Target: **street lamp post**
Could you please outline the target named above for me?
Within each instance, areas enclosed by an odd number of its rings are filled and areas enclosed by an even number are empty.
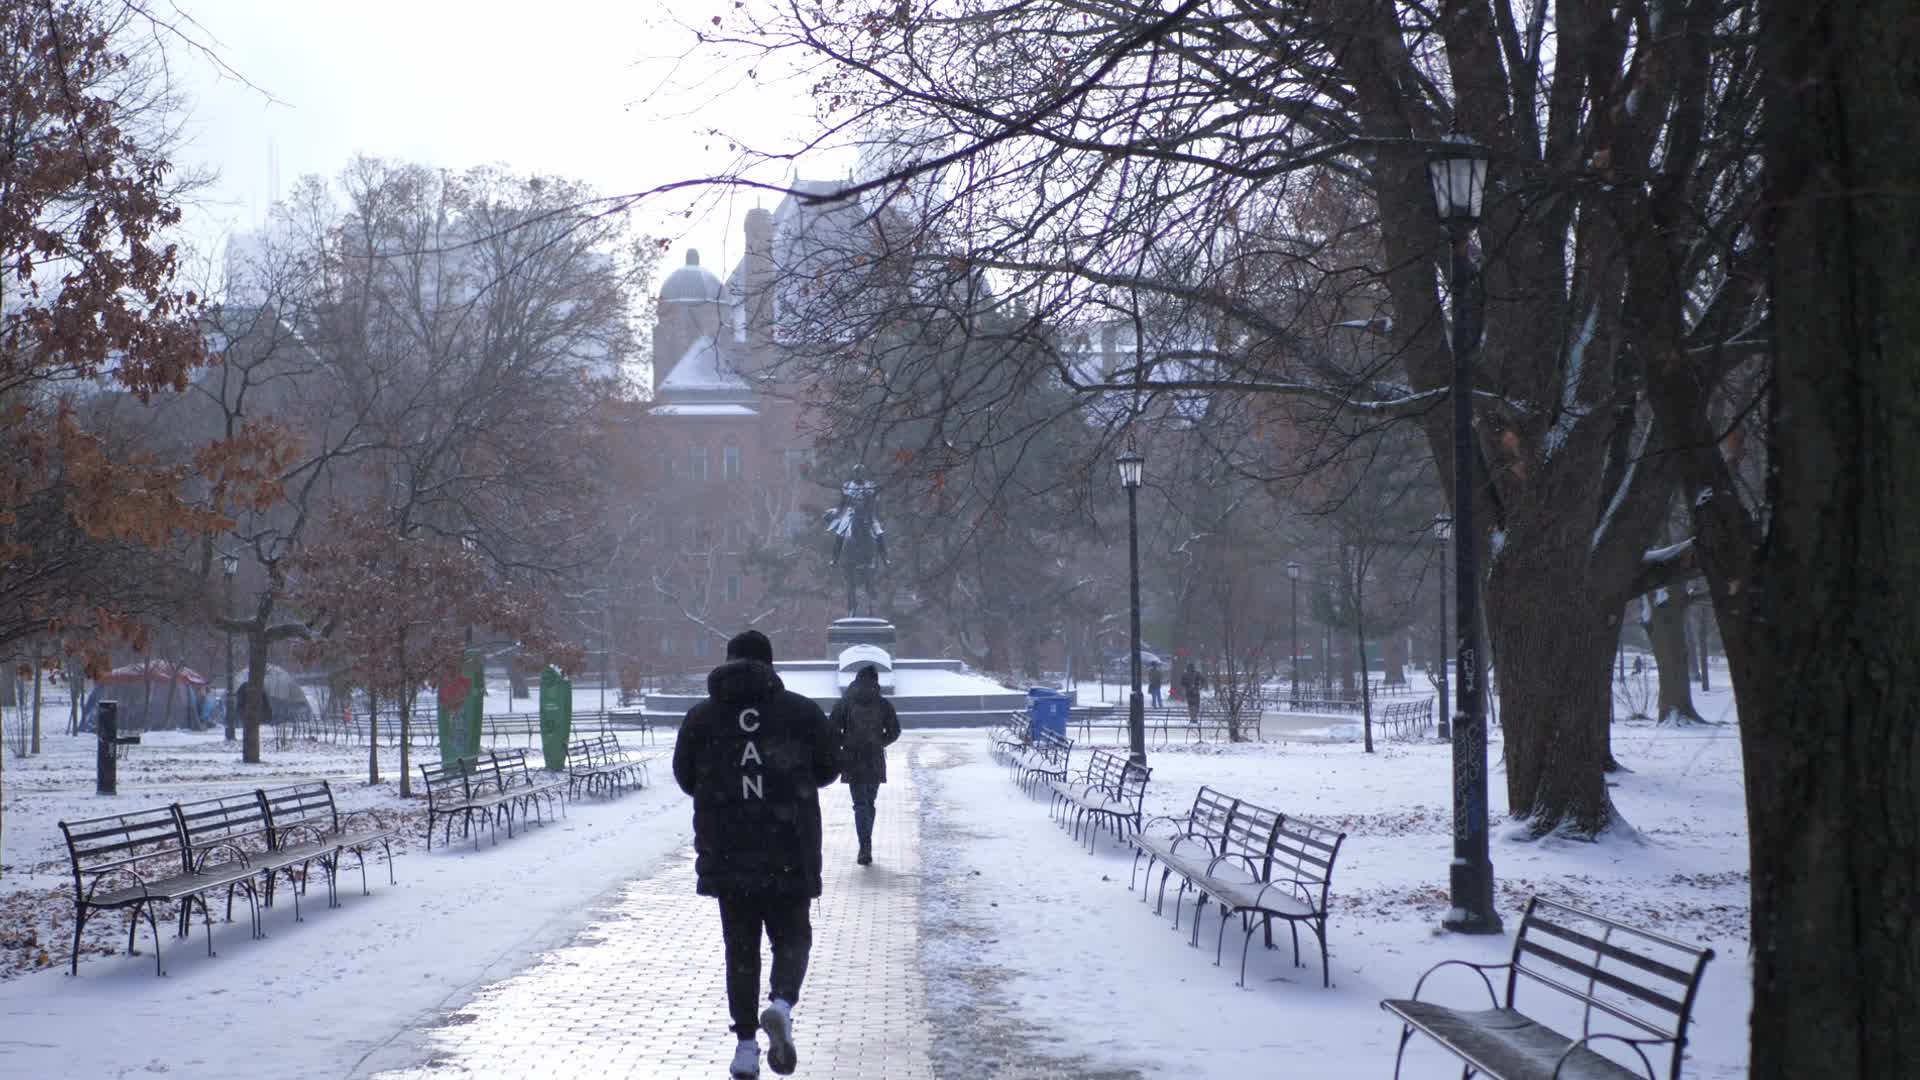
[[[234,680],[233,673],[234,663],[232,630],[225,629],[226,672],[226,694],[224,708],[224,741],[231,742],[235,740],[234,706]],[[225,585],[224,615],[228,618],[232,618],[233,587],[239,561],[235,555],[222,555],[222,567]]]
[[[1462,134],[1448,134],[1447,148],[1428,163],[1438,213],[1448,230],[1451,259],[1450,275],[1454,483],[1452,526],[1456,568],[1457,680],[1454,721],[1451,733],[1454,787],[1454,856],[1450,870],[1452,906],[1442,926],[1463,933],[1500,933],[1503,927],[1494,905],[1492,870],[1489,851],[1486,758],[1485,692],[1481,672],[1474,508],[1478,486],[1474,466],[1476,453],[1472,439],[1472,350],[1478,339],[1475,308],[1468,295],[1475,286],[1476,270],[1470,250],[1470,235],[1480,215],[1488,164],[1487,153]]]
[[[1121,482],[1128,495],[1129,565],[1130,573],[1130,670],[1129,735],[1132,761],[1144,764],[1146,758],[1144,732],[1144,712],[1141,691],[1141,676],[1140,581],[1138,552],[1137,491],[1142,481],[1144,458],[1130,446],[1116,460]]]
[[[1291,668],[1289,694],[1290,706],[1297,709],[1300,698],[1298,656],[1297,586],[1303,570],[1302,564],[1297,561],[1290,561],[1286,564],[1285,571],[1290,583],[1291,604],[1290,629]]]
[[[1439,574],[1439,615],[1436,654],[1437,686],[1437,738],[1443,741],[1451,740],[1452,727],[1449,709],[1450,700],[1445,641],[1447,621],[1446,589],[1445,570]],[[1439,514],[1432,519],[1432,532],[1444,562],[1448,543],[1451,536],[1452,520],[1449,515]]]

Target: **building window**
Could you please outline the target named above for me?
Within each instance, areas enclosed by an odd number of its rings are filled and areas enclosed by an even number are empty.
[[[742,464],[741,449],[737,446],[729,445],[722,448],[722,479],[731,481],[738,480],[742,478]]]
[[[811,449],[789,449],[785,451],[786,475],[787,480],[800,480],[806,478],[813,462],[814,455]]]
[[[709,658],[711,651],[711,640],[704,634],[696,638],[694,646],[694,657],[701,659]]]
[[[664,657],[672,657],[674,654],[674,643],[673,638],[669,635],[663,635],[660,640],[659,647],[660,654]]]
[[[664,478],[668,483],[677,482],[679,478],[678,461],[677,455],[670,453],[663,455],[662,468]]]
[[[688,479],[693,482],[705,482],[708,478],[708,450],[705,446],[689,447],[689,460]]]
[[[808,516],[804,511],[796,510],[787,511],[785,522],[785,528],[788,539],[800,538],[806,530],[808,523]]]
[[[739,575],[728,575],[725,580],[725,600],[730,603],[736,603],[740,600],[742,583]]]

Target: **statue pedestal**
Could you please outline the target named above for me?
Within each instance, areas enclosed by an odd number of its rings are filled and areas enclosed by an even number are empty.
[[[894,655],[896,650],[897,629],[886,619],[863,617],[850,617],[835,620],[828,629],[828,653],[835,661],[837,685],[842,688],[849,684],[860,667],[870,664],[877,668],[882,688],[889,691],[893,686]]]

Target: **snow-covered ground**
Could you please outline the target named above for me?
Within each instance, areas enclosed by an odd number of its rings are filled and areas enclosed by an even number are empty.
[[[1379,1076],[1389,1073],[1400,1029],[1377,1005],[1382,998],[1408,996],[1420,974],[1445,958],[1504,963],[1525,898],[1536,892],[1715,949],[1694,1015],[1686,1076],[1710,1079],[1744,1076],[1750,991],[1746,829],[1736,727],[1620,724],[1614,730],[1615,752],[1632,771],[1617,777],[1612,798],[1633,829],[1596,843],[1522,841],[1496,834],[1492,857],[1506,937],[1466,937],[1440,932],[1450,860],[1450,751],[1440,744],[1385,744],[1371,757],[1351,743],[1273,740],[1257,746],[1153,749],[1147,814],[1183,814],[1201,783],[1347,832],[1335,874],[1331,907],[1332,989],[1324,989],[1310,933],[1302,932],[1303,967],[1294,968],[1284,935],[1278,952],[1253,951],[1246,990],[1236,988],[1238,932],[1230,929],[1223,967],[1211,964],[1218,918],[1209,913],[1198,951],[1127,889],[1132,858],[1103,838],[1095,855],[1084,854],[1048,819],[1046,799],[1027,801],[986,756],[984,734],[962,764],[926,769],[928,830],[923,951],[935,969],[928,977],[963,997],[980,985],[1048,1039],[1050,1055],[1164,1077]],[[1408,1077],[1458,1075],[1444,1054],[1416,1041],[1408,1053]],[[1480,1007],[1485,991],[1466,981],[1433,986],[1462,1006]],[[1719,693],[1700,696],[1703,715],[1731,720],[1730,700]],[[1493,744],[1492,804],[1505,806],[1498,739]],[[1541,1018],[1579,1027],[1578,1014],[1543,1006]]]
[[[1446,907],[1450,765],[1443,745],[1385,743],[1370,757],[1352,743],[1299,738],[1277,721],[1261,745],[1153,748],[1148,814],[1183,812],[1200,783],[1345,829],[1330,930],[1333,989],[1321,989],[1317,953],[1294,969],[1289,952],[1254,951],[1246,989],[1236,988],[1233,934],[1225,967],[1211,965],[1212,916],[1197,952],[1127,890],[1130,859],[1107,843],[1085,855],[988,760],[982,730],[909,732],[903,748],[921,741],[926,815],[922,955],[931,987],[957,998],[990,993],[1062,1059],[1163,1077],[1385,1076],[1399,1032],[1377,1001],[1408,994],[1421,971],[1446,958],[1504,961],[1508,939],[1442,935],[1433,929]],[[267,916],[268,939],[249,941],[243,922],[215,926],[219,958],[207,959],[201,939],[163,941],[170,978],[155,979],[149,959],[87,955],[77,980],[64,975],[70,901],[58,819],[315,777],[332,778],[341,803],[405,813],[390,781],[398,762],[382,748],[387,785],[364,786],[365,748],[307,746],[269,751],[266,765],[246,767],[216,733],[154,733],[123,762],[117,800],[92,796],[92,742],[55,736],[40,759],[7,761],[5,875],[0,881],[0,938],[38,937],[7,957],[47,950],[49,966],[0,983],[0,1076],[116,1076],[144,1070],[192,1076],[347,1075],[372,1051],[574,934],[623,882],[645,874],[688,838],[686,805],[657,760],[650,789],[610,801],[578,801],[564,820],[491,845],[425,852],[411,828],[391,887],[379,870],[364,898],[349,873],[339,911],[311,905],[301,926],[283,904]],[[1594,844],[1496,839],[1493,856],[1502,912],[1511,927],[1534,890],[1715,947],[1694,1022],[1689,1078],[1743,1076],[1749,987],[1745,824],[1736,726],[1616,725],[1615,752],[1633,771],[1619,776],[1612,796],[1634,830]],[[1415,1042],[1408,1077],[1457,1075],[1440,1055]],[[1699,696],[1708,719],[1732,720],[1726,693]],[[1492,804],[1505,805],[1495,739]],[[105,917],[104,949],[125,920]],[[121,1039],[98,1039],[105,1016]],[[25,911],[54,913],[35,926]],[[1464,1003],[1478,988],[1455,987]]]

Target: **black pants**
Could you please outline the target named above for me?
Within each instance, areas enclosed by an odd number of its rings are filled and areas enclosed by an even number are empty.
[[[719,898],[727,967],[726,983],[733,1031],[743,1040],[757,1036],[762,927],[771,943],[773,956],[769,997],[797,1004],[811,949],[810,899],[803,896],[740,896]]]

